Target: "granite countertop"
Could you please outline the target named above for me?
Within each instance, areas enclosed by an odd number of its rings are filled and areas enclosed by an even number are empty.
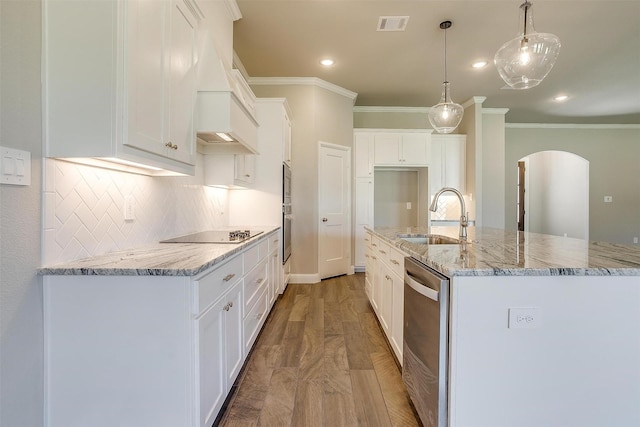
[[[109,253],[104,255],[72,261],[64,264],[43,267],[38,270],[38,274],[43,275],[109,275],[132,276],[142,275],[165,276],[194,276],[220,263],[257,242],[267,238],[280,227],[251,227],[252,230],[263,231],[259,235],[237,244],[177,243],[158,243],[137,248]]]
[[[637,276],[640,283],[640,246],[635,246],[593,241],[534,233],[512,231],[485,227],[468,227],[468,239],[466,244],[440,245],[425,245],[410,243],[396,237],[397,233],[436,234],[458,238],[459,227],[433,227],[429,228],[423,227],[364,227],[382,239],[395,246],[416,259],[448,276],[480,276],[509,275],[518,276],[531,275],[546,276],[550,275],[619,276]]]

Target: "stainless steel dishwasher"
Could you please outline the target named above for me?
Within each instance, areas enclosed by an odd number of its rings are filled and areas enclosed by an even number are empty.
[[[418,414],[425,427],[447,427],[448,375],[448,319],[449,279],[432,269],[407,256],[405,260],[404,295],[404,341],[402,378]]]

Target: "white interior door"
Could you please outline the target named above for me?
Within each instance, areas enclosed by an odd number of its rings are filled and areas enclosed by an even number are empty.
[[[351,241],[350,218],[350,148],[343,146],[320,142],[319,146],[318,187],[319,201],[318,246],[318,272],[321,279],[332,277],[348,273],[350,264]]]

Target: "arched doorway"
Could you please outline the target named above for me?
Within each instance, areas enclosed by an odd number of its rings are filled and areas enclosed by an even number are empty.
[[[518,163],[518,194],[517,201],[518,229],[525,231],[578,238],[589,240],[589,162],[585,159],[572,153],[560,151],[541,151],[522,158]]]

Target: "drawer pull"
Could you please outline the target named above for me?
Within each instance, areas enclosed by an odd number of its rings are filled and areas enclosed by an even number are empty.
[[[371,258],[375,260],[377,260],[377,257],[373,256]]]
[[[399,265],[399,262],[393,259],[390,260],[393,264],[398,265]]]
[[[223,281],[227,282],[233,278],[234,276],[235,278],[235,273],[231,273],[229,274],[223,278]]]
[[[227,303],[223,308],[224,311],[229,311],[230,307],[230,303]]]
[[[372,244],[373,247],[377,247],[377,244],[373,243]]]
[[[386,254],[386,251],[382,250],[379,250],[380,253],[385,254]]]
[[[257,319],[260,319],[264,313],[265,312],[262,312],[255,315],[256,320]]]
[[[279,239],[275,239],[274,242],[274,243],[278,243],[279,241]]]
[[[256,280],[256,283],[259,284],[263,282],[264,278],[260,278]]]
[[[387,280],[391,280],[391,277],[389,275],[385,275],[385,277]]]

